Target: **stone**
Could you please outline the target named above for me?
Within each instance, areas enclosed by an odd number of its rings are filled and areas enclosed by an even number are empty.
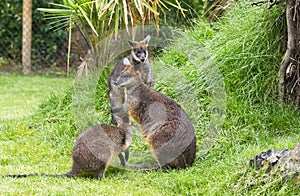
[[[278,169],[284,172],[298,174],[300,171],[300,141],[294,148],[290,149],[277,150],[273,149],[263,152],[251,158],[250,162],[249,164],[251,168],[255,168],[259,170],[265,167],[267,172],[278,170]]]

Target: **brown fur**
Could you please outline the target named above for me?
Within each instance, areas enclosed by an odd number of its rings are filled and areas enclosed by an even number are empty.
[[[135,41],[127,41],[131,47],[131,54],[126,57],[130,61],[132,65],[134,65],[136,70],[139,70],[142,75],[143,82],[151,87],[153,86],[153,76],[150,64],[148,60],[148,43],[150,39],[150,36],[147,36],[145,39],[139,42]],[[124,103],[125,97],[124,89],[117,87],[113,84],[120,74],[125,66],[123,62],[125,60],[123,59],[118,62],[118,63],[114,68],[108,79],[109,96],[111,107],[112,108],[120,106]],[[115,116],[122,119],[124,123],[128,123],[129,119],[127,113],[122,111],[112,112],[112,124],[116,124]]]
[[[146,139],[154,156],[157,160],[160,167],[165,168],[165,167],[176,168],[185,168],[192,165],[195,159],[196,147],[196,139],[193,126],[183,109],[173,100],[162,94],[151,89],[142,82],[139,72],[135,70],[128,60],[124,60],[126,66],[121,74],[115,83],[118,86],[125,88],[127,97],[124,105],[120,108],[113,108],[113,110],[120,110],[128,111],[128,113],[139,125],[141,129],[143,137]]]
[[[92,173],[93,178],[102,178],[104,175],[107,168],[115,156],[119,155],[120,153],[124,151],[129,147],[130,143],[126,144],[125,140],[126,138],[126,134],[132,136],[133,128],[129,125],[124,125],[124,127],[120,128],[113,127],[108,125],[96,125],[86,130],[77,140],[73,149],[72,155],[73,161],[72,168],[70,172],[65,175],[70,176],[76,176],[88,172]],[[129,128],[130,132],[128,133],[127,133]]]
[[[60,175],[43,175],[46,176],[62,177],[85,176],[91,176],[94,178],[99,179],[103,178],[107,168],[115,156],[126,150],[129,146],[131,142],[131,138],[133,133],[133,127],[129,124],[121,124],[121,127],[113,127],[109,125],[96,125],[89,128],[79,136],[74,145],[72,153],[72,157],[73,161],[72,168],[68,173]],[[7,177],[12,177],[17,178],[37,175],[39,174],[22,174],[20,175],[7,175]]]
[[[148,45],[150,38],[149,34],[145,39],[139,42],[135,41],[128,40],[128,44],[130,45],[131,49],[131,54],[126,58],[130,60],[131,64],[134,65],[136,70],[139,70],[142,75],[143,82],[151,87],[154,85],[153,76],[151,69],[150,63],[148,60]],[[123,88],[118,88],[113,84],[120,74],[125,66],[123,62],[124,60],[123,58],[114,68],[108,79],[109,97],[111,108],[118,107],[124,103],[125,99],[125,93]],[[118,112],[113,112],[111,109],[112,117],[112,123],[117,125],[116,118],[122,119],[122,123],[129,123],[129,119],[128,115],[126,111],[119,110]],[[124,158],[122,154],[120,154],[119,157],[122,165],[125,165]],[[125,160],[129,159],[129,148],[125,152]]]

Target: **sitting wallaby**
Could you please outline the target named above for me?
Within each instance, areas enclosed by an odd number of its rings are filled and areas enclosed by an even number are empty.
[[[72,157],[73,161],[72,168],[68,173],[60,175],[42,175],[44,176],[65,177],[84,176],[86,175],[91,176],[96,179],[100,179],[103,178],[107,168],[112,161],[115,156],[118,155],[129,147],[134,129],[131,124],[124,123],[117,127],[113,127],[109,125],[99,125],[93,126],[89,128],[79,136],[74,145],[72,153]],[[7,175],[7,177],[13,177],[17,178],[37,175],[39,174],[22,174],[20,175]]]
[[[141,73],[142,77],[142,81],[147,85],[151,87],[153,86],[153,76],[148,58],[148,51],[147,47],[150,40],[149,34],[145,39],[139,42],[135,41],[127,40],[131,48],[131,54],[126,57],[135,68],[137,70]],[[115,80],[118,78],[125,66],[122,58],[114,68],[108,79],[109,95],[110,103],[112,108],[120,106],[124,103],[125,96],[124,89],[114,85]],[[115,117],[120,117],[124,123],[128,123],[129,119],[127,113],[123,111],[113,112],[112,110],[112,124],[116,124]]]
[[[126,65],[120,75],[115,82],[116,86],[124,88],[126,93],[126,99],[124,104],[120,107],[113,108],[114,111],[122,110],[127,112],[136,122],[140,126],[142,134],[148,143],[151,151],[159,164],[160,168],[185,168],[192,165],[195,159],[196,149],[196,139],[193,126],[190,120],[184,111],[175,101],[160,93],[153,90],[143,83],[139,71],[136,71],[134,67],[129,60],[125,58],[123,63]]]

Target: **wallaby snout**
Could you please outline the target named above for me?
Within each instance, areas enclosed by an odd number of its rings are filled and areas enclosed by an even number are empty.
[[[148,60],[148,51],[146,49],[142,48],[139,48],[132,50],[132,55],[135,60],[135,61],[143,63],[146,62],[147,58]]]
[[[146,61],[147,59],[147,57],[148,55],[146,50],[140,50],[142,51],[138,51],[137,54],[135,54],[138,59],[140,59],[140,60],[142,63]]]
[[[146,60],[146,56],[141,56],[143,57],[140,57],[141,62],[143,62],[143,64]]]

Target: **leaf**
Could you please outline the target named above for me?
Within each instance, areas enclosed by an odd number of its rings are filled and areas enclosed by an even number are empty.
[[[44,8],[39,8],[36,10],[48,13],[58,14],[68,16],[70,15],[71,9],[60,9]]]
[[[115,14],[115,28],[114,26],[115,31],[114,29],[116,36],[117,36],[119,28],[119,20],[120,22],[119,17],[120,19],[119,14],[119,7],[117,7],[117,10]]]
[[[62,4],[52,3],[51,2],[48,4],[53,5],[59,7],[64,7],[65,8],[72,9],[72,7],[67,5]]]
[[[159,13],[151,7],[148,3],[144,2],[143,5],[154,14],[159,15]]]
[[[88,17],[82,8],[83,7],[78,7],[81,13],[85,19],[86,21],[89,25],[93,31],[96,35],[98,38],[98,34],[94,27],[92,23],[89,19]]]
[[[176,8],[181,11],[182,15],[185,17],[184,11],[188,11],[186,9],[182,8],[180,2],[179,4],[178,0],[176,0],[177,5],[174,4],[168,1],[166,1],[166,3]]]
[[[98,19],[100,19],[106,12],[110,7],[111,5],[115,0],[111,0],[105,7],[101,9],[98,15]]]
[[[109,27],[112,20],[113,16],[115,13],[115,9],[116,3],[115,3],[112,8],[112,12],[111,12],[108,24]],[[115,22],[116,22],[116,21],[115,20]]]
[[[177,3],[170,2],[170,0],[63,0],[61,4],[53,3],[50,4],[56,8],[40,8],[39,10],[48,13],[47,18],[53,20],[57,20],[57,23],[51,21],[52,28],[60,28],[68,26],[67,24],[71,18],[72,22],[81,28],[81,33],[89,43],[91,47],[99,41],[99,35],[106,34],[113,31],[117,35],[119,32],[120,28],[126,28],[127,32],[129,32],[129,26],[135,27],[139,22],[143,26],[152,22],[154,22],[158,31],[159,29],[160,15],[161,13],[165,14],[165,10],[170,10],[169,6],[175,7],[183,13],[184,10],[181,6],[178,0],[171,0]],[[94,32],[91,35],[90,32]]]
[[[123,2],[124,16],[124,20],[127,33],[129,31],[128,28],[128,13],[126,0],[122,0]]]
[[[142,4],[141,2],[143,1],[138,0],[134,0],[134,2],[135,6],[140,14],[141,18],[143,19],[144,18],[144,14]]]

